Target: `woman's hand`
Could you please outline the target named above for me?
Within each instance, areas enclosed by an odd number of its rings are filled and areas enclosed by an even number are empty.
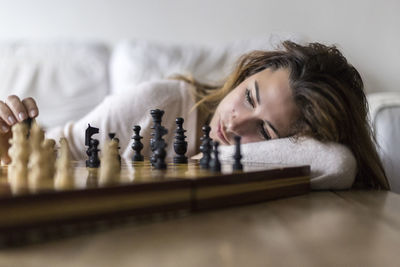
[[[34,99],[30,97],[21,100],[18,96],[14,95],[10,95],[4,102],[0,100],[0,150],[1,160],[5,163],[9,163],[10,159],[8,155],[8,150],[9,146],[8,139],[12,137],[11,131],[11,127],[15,124],[19,122],[23,121],[28,118],[34,118],[38,116],[39,112],[38,108]]]

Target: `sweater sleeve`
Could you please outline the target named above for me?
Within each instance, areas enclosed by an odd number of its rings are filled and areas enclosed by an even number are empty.
[[[357,164],[353,153],[345,146],[337,143],[329,142],[324,143],[311,138],[299,138],[297,141],[290,138],[283,138],[253,143],[243,144],[241,148],[244,162],[256,162],[278,164],[301,165],[310,165],[311,169],[311,188],[315,190],[338,189],[346,189],[350,188],[355,180],[357,169]],[[234,152],[234,146],[221,146],[220,153],[222,159],[226,160],[231,159]]]
[[[121,153],[124,158],[130,157],[133,153],[130,147],[133,133],[132,129],[134,125],[140,125],[142,129],[140,133],[143,137],[142,141],[144,145],[142,152],[145,156],[149,156],[149,143],[152,120],[149,110],[158,108],[164,110],[163,125],[170,131],[166,139],[170,144],[173,139],[173,130],[176,116],[183,116],[188,122],[187,127],[195,127],[196,123],[196,112],[190,113],[190,107],[194,104],[191,99],[187,84],[182,81],[170,80],[163,80],[161,81],[144,83],[133,89],[128,92],[107,96],[98,106],[85,116],[76,122],[70,122],[65,125],[48,130],[46,133],[46,138],[52,138],[58,141],[60,137],[66,137],[69,142],[71,153],[74,159],[80,160],[86,158],[85,135],[85,131],[89,124],[100,129],[98,134],[94,135],[93,138],[99,139],[101,145],[108,137],[108,133],[114,132],[120,141]],[[188,135],[193,138],[193,133]],[[194,128],[191,132],[195,132]]]

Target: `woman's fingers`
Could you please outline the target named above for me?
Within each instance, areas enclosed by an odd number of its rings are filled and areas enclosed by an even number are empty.
[[[4,123],[8,126],[10,126],[14,125],[17,121],[13,113],[7,104],[2,101],[0,101],[0,117],[3,123]]]
[[[0,133],[7,133],[10,129],[10,128],[7,123],[5,123],[1,118],[0,120]]]
[[[8,96],[5,103],[11,110],[14,116],[19,122],[23,121],[28,118],[28,114],[26,109],[24,105],[21,101],[18,96],[14,95],[9,95],[11,96]]]
[[[29,97],[24,99],[23,98],[22,102],[26,109],[30,118],[34,118],[38,116],[39,112],[37,105],[35,101],[32,97]]]
[[[25,120],[30,117],[30,118],[34,118],[38,116],[39,111],[36,103],[34,99],[30,97],[26,98],[21,101],[19,97],[15,95],[11,95],[7,97],[6,102],[0,101],[0,133],[5,133],[9,131],[11,126],[17,123]]]

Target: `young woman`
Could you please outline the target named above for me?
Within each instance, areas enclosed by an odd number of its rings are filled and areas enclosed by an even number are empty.
[[[357,173],[354,186],[389,189],[389,186],[376,150],[367,117],[367,104],[360,75],[354,67],[350,65],[337,48],[314,43],[303,46],[286,40],[281,51],[255,51],[241,56],[234,71],[227,79],[222,87],[205,85],[187,77],[179,76],[174,80],[146,83],[128,93],[109,96],[97,108],[80,120],[49,131],[48,136],[56,138],[64,136],[70,140],[71,149],[75,158],[83,158],[85,154],[84,139],[84,131],[88,123],[100,128],[103,134],[98,138],[105,139],[108,132],[117,132],[124,152],[123,156],[128,157],[132,154],[129,143],[132,134],[131,127],[135,124],[141,125],[144,144],[148,143],[151,124],[150,109],[159,108],[165,110],[163,124],[170,130],[166,138],[168,145],[173,143],[175,116],[184,116],[188,139],[188,154],[192,155],[198,152],[198,140],[201,133],[201,126],[207,123],[211,126],[211,137],[226,145],[232,144],[234,135],[242,136],[242,143],[246,143],[285,137],[311,137],[323,142],[328,141],[343,144],[351,150],[357,162]],[[33,99],[29,98],[22,100],[15,96],[10,96],[5,103],[0,102],[0,129],[3,133],[1,140],[4,149],[7,145],[6,140],[9,136],[10,126],[29,117],[37,117],[38,109]],[[145,154],[149,152],[145,145]]]

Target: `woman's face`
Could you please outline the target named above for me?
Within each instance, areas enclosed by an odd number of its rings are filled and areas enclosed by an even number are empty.
[[[211,130],[210,135],[213,140],[217,140],[222,144],[229,145],[234,144],[234,136],[238,135],[242,137],[242,143],[246,143],[278,138],[288,136],[289,134],[290,125],[296,120],[298,111],[293,99],[292,91],[289,85],[289,72],[285,69],[279,69],[274,71],[270,69],[266,69],[249,77],[240,84],[227,95],[219,104],[214,114],[210,123]]]

